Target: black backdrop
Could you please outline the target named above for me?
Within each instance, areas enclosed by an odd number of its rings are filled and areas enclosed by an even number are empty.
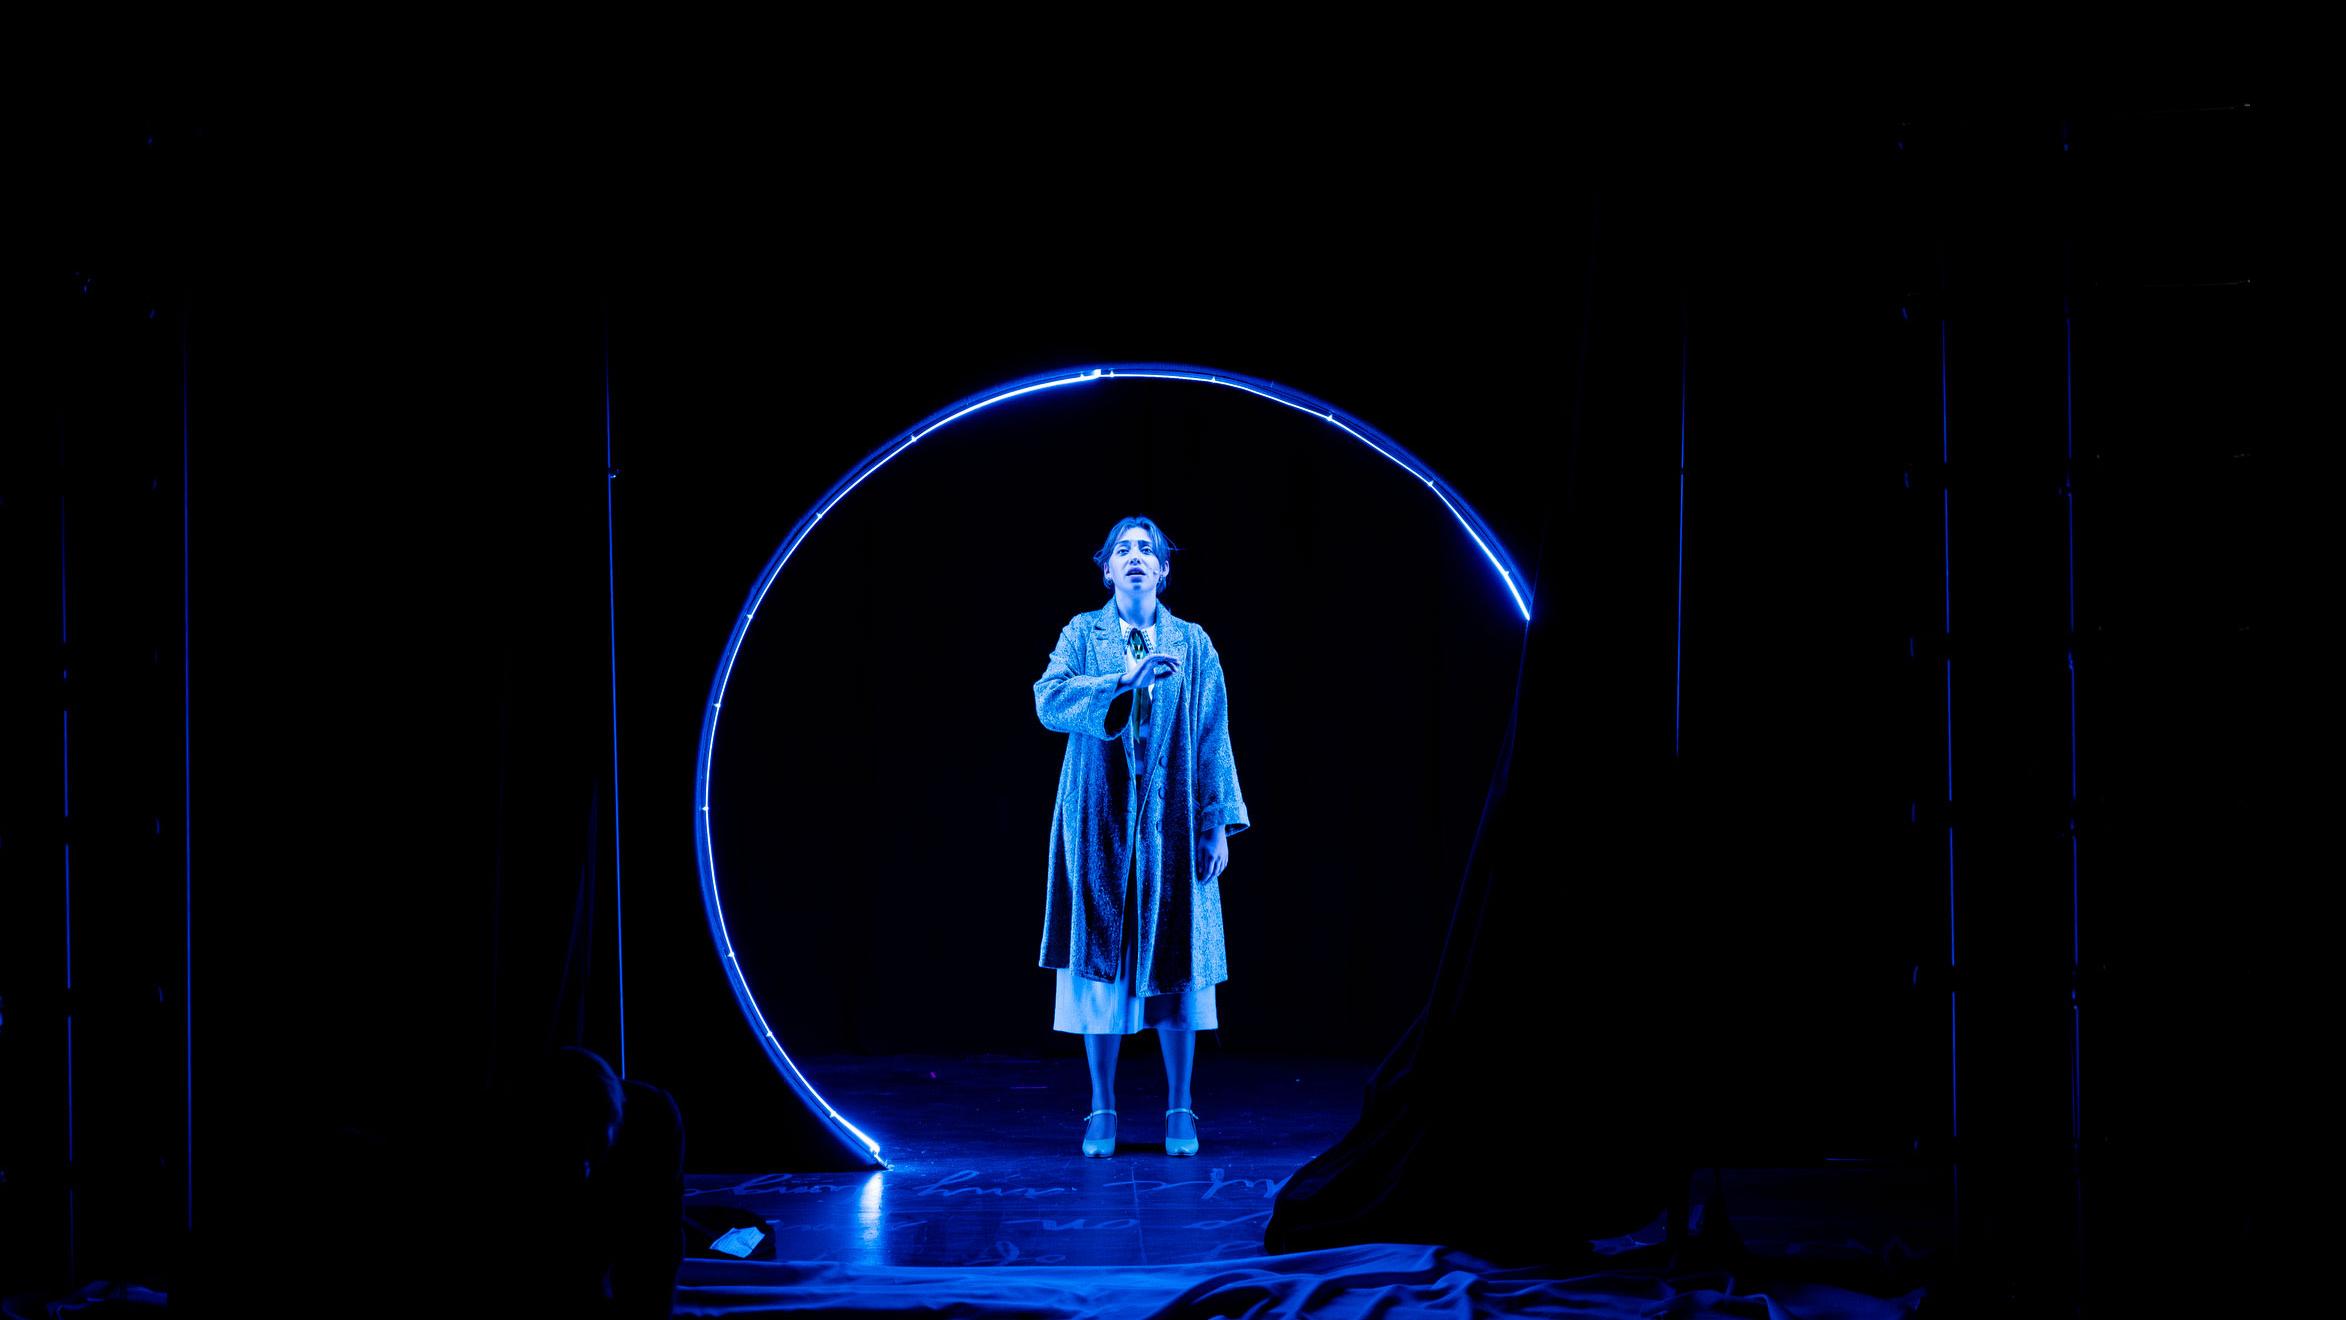
[[[102,973],[159,1004],[84,1025],[79,1102],[118,1143],[162,1152],[81,1213],[176,1223],[192,1129],[197,1200],[303,1124],[394,1127],[556,1037],[621,1052],[614,907],[624,898],[628,1068],[677,1090],[704,1161],[789,1163],[809,1138],[742,1029],[705,937],[688,830],[692,752],[711,669],[747,587],[794,517],[870,449],[943,402],[1027,372],[1113,360],[1181,360],[1267,376],[1355,411],[1415,450],[1472,500],[1541,585],[1577,690],[1522,744],[1616,795],[1607,841],[1555,840],[1555,880],[1634,928],[1573,943],[1621,1013],[1697,1038],[1740,1132],[1808,1152],[1949,1151],[1948,924],[1961,951],[1967,1129],[2037,1153],[2070,1149],[2072,1025],[2096,1061],[2075,1093],[2112,1205],[2160,1185],[2245,1234],[2247,1173],[2214,1153],[2253,1119],[2256,1087],[2178,1087],[2177,1078],[2273,1076],[2288,1035],[2249,969],[2276,963],[2287,685],[2288,478],[2268,409],[2285,351],[2259,270],[2271,129],[2248,111],[2169,113],[2166,106],[1881,108],[1820,117],[1520,123],[1503,136],[1328,142],[1312,171],[1265,156],[1021,170],[944,136],[879,156],[794,144],[781,171],[755,132],[601,127],[551,138],[388,123],[335,132],[272,120],[87,124],[56,139],[66,225],[35,267],[36,380],[10,470],[14,720],[46,729],[45,586],[92,594],[82,651],[152,658],[149,675],[70,700],[159,715],[154,748],[76,770],[82,819],[189,841],[193,907],[180,908],[181,852],[77,876],[75,948],[148,951]],[[809,735],[860,759],[827,792],[921,779],[948,826],[900,833],[876,814],[791,823],[759,837],[792,867],[981,874],[1001,899],[940,898],[911,921],[856,889],[766,912],[773,981],[821,1046],[910,1047],[1045,1049],[1029,949],[1052,741],[1020,716],[1052,627],[1099,598],[1082,561],[1116,513],[1147,509],[1193,545],[1167,603],[1213,628],[1232,668],[1241,772],[1265,826],[1233,843],[1234,951],[1254,981],[1226,1048],[1372,1055],[1422,993],[1477,802],[1475,756],[1511,681],[1491,590],[1426,504],[1326,436],[1284,435],[1247,463],[1179,404],[1103,422],[1100,461],[1128,446],[1137,478],[1108,492],[1051,477],[1082,445],[911,455],[783,580],[811,613],[901,635]],[[1406,669],[1412,735],[1437,751],[1397,851],[1347,825],[1311,703],[1344,704],[1388,664]],[[178,406],[185,385],[192,813],[174,808]],[[1008,784],[959,795],[928,734],[959,687],[991,694],[975,728]],[[61,889],[12,885],[11,964],[56,981]],[[936,989],[887,970],[982,960],[982,1017],[921,1018]],[[2015,1240],[2054,1241],[2073,1201],[2059,1172],[2013,1193]],[[1363,659],[1325,693],[1295,652],[1332,625]],[[1332,616],[1310,600],[1317,558],[1335,544],[1356,597]],[[12,1011],[8,1047],[46,1068],[60,1032]],[[60,1106],[37,1100],[14,1159],[40,1165]],[[175,1126],[181,1020],[192,1020],[193,1129]],[[1340,1033],[1302,1029],[1335,992],[1367,1005]],[[11,875],[54,875],[16,845],[45,835],[18,815],[8,834]],[[940,584],[900,554],[914,528],[951,569]],[[29,752],[11,775],[56,790]]]
[[[1065,739],[1036,722],[1031,688],[1064,622],[1108,599],[1092,555],[1117,514],[1082,524],[1067,511],[1124,503],[1158,514],[1178,546],[1167,608],[1210,629],[1230,679],[1234,744],[1254,826],[1244,857],[1257,886],[1226,889],[1236,965],[1220,1045],[1374,1058],[1421,1003],[1454,893],[1446,859],[1464,855],[1506,712],[1523,620],[1486,559],[1424,485],[1324,421],[1235,390],[1141,379],[1033,397],[957,422],[865,480],[804,542],[765,601],[730,676],[716,748],[712,817],[725,910],[745,972],[793,1051],[908,1048],[1049,1052],[1049,973],[1037,969],[1042,864]]]

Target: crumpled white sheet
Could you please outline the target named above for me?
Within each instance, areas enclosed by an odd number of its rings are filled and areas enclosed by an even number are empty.
[[[1095,1320],[1219,1316],[1345,1318],[1459,1317],[1501,1314],[1594,1320],[1613,1317],[1732,1317],[1736,1320],[1890,1320],[1915,1314],[1922,1293],[1883,1299],[1823,1284],[1778,1282],[1738,1292],[1738,1279],[1713,1271],[1669,1277],[1653,1270],[1582,1273],[1534,1267],[1503,1270],[1458,1249],[1429,1245],[1376,1243],[1281,1255],[1150,1266],[1012,1265],[974,1268],[687,1259],[678,1286],[674,1316],[695,1317],[794,1315],[875,1316],[918,1315],[1061,1317]]]

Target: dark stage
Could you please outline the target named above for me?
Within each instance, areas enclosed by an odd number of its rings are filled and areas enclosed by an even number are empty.
[[[749,1212],[772,1236],[744,1265],[687,1263],[684,1304],[723,1313],[727,1286],[908,1286],[905,1268],[956,1272],[956,1287],[978,1293],[965,1272],[996,1267],[1170,1267],[1121,1277],[1167,1296],[1212,1280],[1196,1311],[1211,1314],[1248,1288],[1273,1286],[1262,1242],[1273,1199],[1292,1173],[1336,1140],[1358,1115],[1361,1067],[1326,1060],[1241,1058],[1217,1061],[1216,1105],[1205,1114],[1198,1157],[1168,1158],[1160,1140],[1162,1087],[1124,1102],[1134,1139],[1107,1160],[1077,1155],[1068,1118],[1084,1093],[1067,1079],[1073,1051],[1042,1059],[896,1056],[809,1060],[809,1070],[864,1100],[875,1124],[895,1134],[889,1171],[865,1174],[696,1175],[687,1181],[687,1213],[718,1205]],[[1631,1313],[1679,1293],[1774,1293],[1805,1284],[1819,1313],[1897,1314],[1899,1307],[1863,1308],[1864,1296],[1919,1298],[1945,1248],[1946,1171],[1839,1160],[1792,1168],[1705,1171],[1692,1182],[1687,1212],[1696,1235],[1717,1206],[1744,1255],[1704,1260],[1701,1246],[1671,1246],[1666,1215],[1599,1243],[1568,1273],[1551,1269],[1516,1280],[1526,1299],[1553,1306],[1575,1298],[1585,1314]],[[1509,1213],[1537,1223],[1572,1191],[1527,1175],[1491,1188]],[[1406,1274],[1387,1259],[1377,1273],[1324,1288],[1318,1310],[1337,1310],[1344,1292],[1402,1285]],[[1304,1277],[1346,1273],[1322,1255]],[[1053,1274],[1053,1288],[1074,1292],[1083,1274]],[[1509,1163],[1494,1145],[1493,1167]]]
[[[1334,1142],[1357,1117],[1361,1068],[1325,1060],[1233,1058],[1224,1063],[1199,1156],[1173,1159],[1162,1149],[1161,1087],[1124,1106],[1133,1121],[1113,1158],[1087,1160],[1076,1153],[1066,1112],[1083,1097],[1063,1076],[1070,1058],[861,1056],[808,1061],[809,1069],[838,1083],[909,1139],[891,1145],[891,1169],[875,1175],[701,1174],[688,1179],[690,1205],[725,1204],[752,1210],[773,1227],[781,1258],[879,1265],[1180,1264],[1260,1254],[1270,1201],[1289,1174]],[[1845,1159],[1800,1168],[1719,1170],[1729,1221],[1754,1255],[1841,1259],[1856,1276],[1885,1259],[1922,1258],[1944,1250],[1944,1172]],[[1566,1189],[1525,1183],[1496,1189],[1513,1213],[1537,1220]],[[1667,1224],[1659,1218],[1607,1242],[1615,1252],[1663,1240]],[[1712,1171],[1704,1170],[1688,1189],[1697,1223],[1713,1192]],[[1895,1270],[1883,1266],[1867,1282],[1893,1283]],[[865,1194],[871,1176],[881,1179],[881,1192]]]
[[[2309,1111],[2308,773],[2312,459],[2282,400],[2307,381],[2271,217],[2287,211],[2293,120],[2246,94],[2016,104],[1882,97],[1825,108],[1508,104],[1311,123],[1257,151],[1014,157],[970,117],[877,145],[794,118],[548,112],[554,123],[129,112],[43,126],[29,162],[55,225],[18,252],[20,377],[1,458],[0,1293],[14,1316],[71,1295],[213,1315],[658,1313],[673,1268],[678,1313],[1245,1314],[2096,1315],[2269,1312],[2297,1295],[2290,1192],[2325,1118]],[[1122,1044],[1113,1158],[1078,1152],[1094,1096],[1080,1034],[1054,1028],[1055,969],[1088,953],[1219,1008],[1192,1040],[1198,1157],[1167,1153],[1168,1067],[1150,1030]],[[1154,566],[1110,584],[1115,532],[1161,522]],[[1138,648],[1177,655],[1146,707],[1117,675]]]

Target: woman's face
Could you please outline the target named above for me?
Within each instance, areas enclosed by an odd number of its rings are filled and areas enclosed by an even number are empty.
[[[1135,597],[1160,587],[1164,581],[1163,564],[1152,536],[1146,527],[1135,525],[1120,529],[1112,545],[1107,565],[1108,575],[1120,591]]]

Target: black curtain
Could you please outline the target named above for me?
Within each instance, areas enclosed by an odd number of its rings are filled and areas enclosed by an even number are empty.
[[[1392,1238],[1452,1242],[1519,1259],[1564,1259],[1653,1219],[1700,1165],[1818,1165],[1833,1158],[1942,1170],[1961,1298],[1998,1305],[2117,1307],[2178,1295],[2239,1298],[2287,1291],[2286,1169],[2243,1143],[2266,1123],[2304,1131],[2296,1073],[2307,1035],[2295,978],[2313,965],[2274,914],[2290,903],[2296,734],[2291,601],[2307,588],[2300,450],[2268,412],[2293,379],[2280,306],[2265,280],[2284,126],[2219,95],[2096,107],[1952,106],[1798,121],[1769,115],[1671,138],[1667,177],[1609,175],[1600,191],[1574,427],[1549,484],[1539,606],[1526,640],[1515,711],[1426,1008],[1369,1081],[1360,1123],[1284,1188],[1265,1239],[1274,1251]]]

